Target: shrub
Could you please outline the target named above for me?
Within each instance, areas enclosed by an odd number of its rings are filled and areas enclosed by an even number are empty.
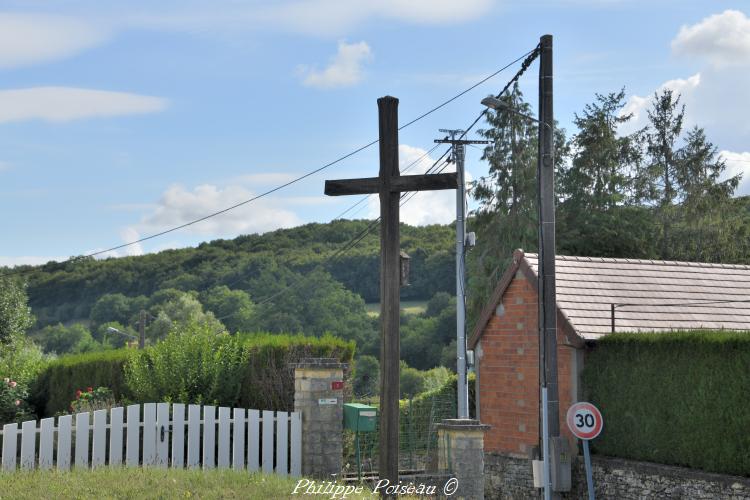
[[[33,415],[30,410],[27,403],[27,388],[22,384],[9,378],[5,378],[0,384],[0,425],[15,422],[20,422],[24,420],[32,419]]]
[[[49,361],[49,357],[44,355],[40,347],[27,338],[18,336],[11,342],[6,344],[0,343],[0,377],[4,378],[9,377],[21,384],[26,386],[31,383],[44,368]]]
[[[194,325],[169,340],[141,351],[125,349],[61,357],[45,368],[32,386],[32,402],[39,411],[39,416],[51,416],[68,409],[77,389],[102,386],[111,389],[116,401],[152,402],[169,401],[193,403],[213,403],[229,406],[284,411],[293,409],[294,385],[294,371],[292,364],[308,357],[331,357],[350,364],[354,353],[354,343],[329,336],[315,338],[298,335],[266,334],[240,334],[235,336],[207,334],[206,326]]]
[[[294,369],[292,365],[306,358],[331,357],[349,365],[344,376],[348,378],[356,343],[328,335],[319,338],[300,335],[291,335],[260,333],[258,334],[242,334],[238,337],[243,339],[248,358],[244,370],[242,385],[238,406],[246,408],[271,409],[279,411],[293,411],[294,401]]]
[[[35,407],[39,418],[48,417],[69,410],[70,403],[75,394],[77,389],[84,387],[106,387],[112,390],[114,396],[118,401],[131,397],[124,378],[124,366],[128,358],[134,351],[127,349],[118,349],[91,353],[63,356],[49,363],[41,372],[30,388],[30,402]]]
[[[71,403],[70,410],[75,413],[90,412],[103,409],[110,409],[116,404],[114,396],[111,390],[105,387],[97,387],[96,389],[89,387],[85,390],[79,389],[76,391],[75,398]]]
[[[354,350],[354,344],[329,336],[317,338],[276,334],[243,334],[235,336],[214,333],[213,329],[203,324],[191,323],[180,332],[172,331],[166,340],[137,354],[126,367],[126,377],[135,399],[140,402],[169,401],[195,404],[199,403],[285,411],[293,409],[294,375],[292,364],[306,357],[334,357],[350,363]]]
[[[591,444],[597,452],[619,457],[685,466],[723,473],[750,475],[750,435],[747,431],[750,420],[750,332],[695,331],[666,333],[612,334],[603,338],[587,357],[583,377],[585,396],[602,411],[605,423],[603,433]]]
[[[424,390],[425,382],[424,376],[425,372],[409,367],[405,361],[401,360],[400,365],[399,382],[400,380],[400,398],[411,398]]]
[[[138,352],[125,367],[126,381],[136,401],[143,402],[163,401],[185,403],[233,405],[239,398],[243,369],[246,362],[245,348],[237,338],[216,331],[212,326],[204,323],[190,322],[178,329],[172,330],[162,342]]]

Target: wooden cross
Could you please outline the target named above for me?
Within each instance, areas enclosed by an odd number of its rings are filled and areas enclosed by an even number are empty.
[[[380,397],[379,473],[381,479],[388,479],[393,486],[398,483],[399,421],[399,379],[400,343],[399,326],[400,304],[400,246],[399,205],[401,192],[431,190],[457,189],[458,183],[456,173],[401,176],[399,172],[398,151],[398,98],[388,96],[378,99],[379,119],[380,166],[379,177],[342,180],[326,180],[325,185],[325,194],[330,196],[378,193],[380,198],[381,242],[380,294],[381,304],[380,320],[381,328],[380,363],[381,370]]]

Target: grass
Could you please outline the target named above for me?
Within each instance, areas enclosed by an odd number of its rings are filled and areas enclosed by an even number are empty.
[[[424,313],[426,311],[427,301],[401,301],[401,310],[408,314],[413,315]],[[380,313],[380,303],[369,303],[365,305],[368,316],[374,317],[378,317]]]
[[[277,499],[300,498],[301,494],[291,495],[297,483],[296,479],[230,470],[196,470],[141,468],[102,468],[95,470],[74,470],[70,472],[44,471],[19,472],[0,475],[0,499],[184,499]],[[348,495],[348,499],[372,498],[366,487],[363,495]]]

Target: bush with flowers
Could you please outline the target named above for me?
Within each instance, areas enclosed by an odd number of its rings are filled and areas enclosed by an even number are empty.
[[[108,387],[98,387],[95,389],[92,387],[87,387],[85,391],[78,388],[75,394],[75,400],[71,401],[70,411],[75,413],[88,412],[104,409],[111,409],[116,403],[113,393]]]
[[[35,415],[31,412],[27,402],[28,390],[25,385],[9,378],[4,378],[0,385],[0,426],[9,423],[33,419]]]

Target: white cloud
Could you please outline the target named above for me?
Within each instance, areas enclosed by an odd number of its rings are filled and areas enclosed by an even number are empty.
[[[648,111],[652,103],[653,93],[648,97],[634,95],[630,97],[621,112],[622,115],[633,114],[632,119],[621,127],[620,132],[624,134],[630,133],[643,127],[648,124]],[[685,79],[676,79],[670,80],[661,85],[656,91],[658,95],[664,90],[672,90],[676,95],[680,95],[680,102],[686,105],[687,110],[692,111],[692,106],[689,106],[694,103],[696,90],[701,84],[701,74],[698,73]]]
[[[0,123],[37,119],[53,122],[62,122],[86,118],[138,114],[162,111],[167,107],[167,101],[161,98],[128,93],[65,87],[33,87],[35,88],[4,90],[0,91]]]
[[[20,14],[0,13],[0,68],[16,67],[65,58],[106,41],[109,36],[108,30],[84,21],[70,17],[33,14]]]
[[[750,19],[742,12],[735,10],[727,10],[722,13],[710,16],[691,26],[683,26],[671,44],[674,54],[692,57],[701,57],[705,58],[717,67],[741,65],[750,65]]]
[[[163,194],[155,210],[144,218],[138,226],[139,232],[150,233],[180,225],[224,209],[253,197],[254,193],[238,185],[232,185],[223,188],[206,184],[197,186],[191,191],[179,185],[170,186]],[[240,234],[262,232],[299,225],[302,221],[291,211],[283,208],[284,203],[277,199],[263,198],[217,216],[187,227],[184,231],[195,234],[217,237],[234,237]]]
[[[304,76],[303,84],[307,86],[324,89],[351,86],[360,82],[363,77],[363,65],[372,59],[372,51],[366,42],[362,41],[358,43],[350,44],[340,40],[337,53],[326,68],[320,71],[314,68],[300,67],[299,72]]]
[[[750,152],[734,152],[723,150],[719,154],[726,162],[727,167],[723,177],[724,179],[738,174],[742,174],[742,178],[734,195],[750,195]]]
[[[120,231],[120,235],[124,243],[130,243],[138,240],[142,237],[135,228],[131,227],[127,227]],[[122,249],[125,255],[132,256],[143,255],[144,251],[141,243],[134,243],[134,244],[127,246]]]
[[[422,191],[410,196],[408,202],[404,203],[400,210],[400,221],[412,225],[447,224],[452,223],[456,218],[456,190],[441,190],[439,191]],[[426,150],[403,144],[399,146],[399,163],[402,170],[426,154]],[[411,167],[404,175],[412,175],[423,174],[434,164],[435,160],[428,155]],[[368,200],[368,217],[373,218],[380,216],[380,204],[378,196],[370,196]],[[452,164],[441,173],[455,172],[455,165]],[[466,172],[465,179],[467,183],[473,178],[470,173]]]
[[[11,167],[10,163],[4,161],[0,161],[0,172],[6,171],[10,169]]]
[[[745,151],[750,137],[750,126],[743,103],[747,101],[750,84],[750,19],[741,12],[729,10],[719,14],[707,17],[695,25],[682,27],[672,42],[672,49],[675,54],[689,56],[693,59],[705,61],[694,75],[687,78],[668,81],[656,88],[657,93],[666,88],[681,94],[681,103],[685,105],[684,130],[697,126],[704,128],[709,139],[721,149],[731,151]],[[623,113],[634,113],[634,119],[620,131],[627,134],[648,124],[647,111],[651,103],[652,94],[645,97],[636,95],[630,97]]]

